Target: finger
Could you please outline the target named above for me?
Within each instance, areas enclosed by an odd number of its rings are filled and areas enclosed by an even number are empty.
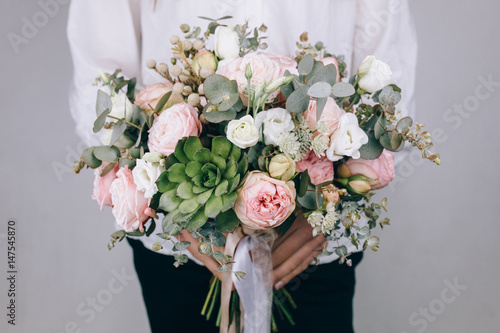
[[[198,246],[199,240],[194,238],[190,233],[185,230],[183,230],[179,236],[180,241],[184,240],[190,242],[190,244],[187,248],[192,255],[197,259],[202,262],[205,266],[209,270],[220,279],[222,278],[222,273],[216,271],[221,267],[216,260],[209,256],[205,254],[201,254],[198,250]]]
[[[292,278],[306,269],[311,262],[320,254],[327,242],[323,237],[315,237],[304,245],[289,258],[273,270],[273,282],[277,287],[279,284],[284,285]]]
[[[297,217],[296,219],[288,231],[283,235],[278,237],[274,242],[273,246],[273,250],[278,247],[286,240],[295,234],[298,229],[304,226],[303,224],[304,222],[308,225],[306,220],[305,219],[302,214],[302,216]]]
[[[299,230],[287,238],[286,242],[283,242],[275,248],[273,250],[272,260],[273,262],[273,267],[276,267],[280,265],[292,255],[298,251],[306,244],[311,240],[314,239],[312,235],[312,229],[309,225],[306,227],[304,226]],[[316,237],[324,239],[323,236]]]

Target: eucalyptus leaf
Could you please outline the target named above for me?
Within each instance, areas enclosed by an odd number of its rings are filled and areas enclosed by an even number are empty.
[[[398,121],[396,128],[399,132],[404,132],[410,129],[410,128],[413,124],[413,122],[412,118],[407,116]]]
[[[310,97],[317,98],[325,98],[329,96],[332,92],[332,87],[329,83],[325,82],[316,82],[309,88],[307,93]]]
[[[105,109],[98,117],[94,122],[93,131],[95,133],[99,132],[103,127],[106,121],[107,117],[107,115],[112,111],[109,109]]]
[[[94,149],[94,153],[95,157],[102,161],[110,163],[114,163],[118,161],[118,159],[120,156],[120,150],[115,146],[99,146]]]
[[[101,115],[107,108],[111,113],[112,107],[112,102],[110,96],[102,90],[98,90],[96,104],[96,114],[97,116]]]
[[[99,167],[102,163],[102,161],[96,158],[94,154],[94,149],[97,147],[93,146],[86,149],[82,152],[82,154],[81,158],[85,164],[87,164],[90,168],[94,169]]]
[[[163,109],[167,103],[172,94],[172,91],[169,91],[161,97],[161,98],[158,102],[155,108],[155,112],[158,113],[160,113]]]
[[[204,89],[205,95],[210,102],[215,105],[218,105],[218,109],[221,111],[227,111],[233,105],[238,101],[239,97],[238,87],[236,81],[232,81],[221,75],[215,74],[210,76],[205,80],[204,85]]]
[[[113,145],[125,132],[127,128],[127,124],[121,120],[120,120],[116,122],[114,127],[113,130],[110,142],[110,145]]]
[[[375,135],[373,131],[369,131],[371,132],[367,133],[369,139],[368,143],[365,144],[360,147],[359,151],[361,158],[368,160],[372,160],[378,158],[382,153],[384,148],[383,147],[380,143],[375,137]]]
[[[308,54],[300,61],[300,62],[298,66],[298,71],[300,75],[306,75],[310,73],[312,71],[314,63],[314,59],[312,55]]]
[[[330,84],[331,86],[336,84],[337,71],[335,65],[331,64],[330,64],[323,67],[321,67],[312,79],[312,83],[322,82],[326,82]]]
[[[300,113],[304,111],[308,108],[310,100],[308,93],[308,86],[302,86],[294,91],[289,97],[286,102],[286,109],[291,112]]]
[[[317,113],[316,118],[318,122],[320,119],[325,106],[328,100],[326,97],[324,98],[319,98],[316,102],[316,111]]]
[[[350,96],[354,94],[355,94],[355,90],[353,86],[351,84],[344,82],[339,82],[332,86],[332,95],[336,97],[340,97],[341,98]]]

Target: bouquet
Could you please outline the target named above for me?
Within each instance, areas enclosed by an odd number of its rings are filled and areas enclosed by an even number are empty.
[[[248,23],[231,27],[221,24],[219,20],[210,20],[206,30],[184,24],[180,26],[185,38],[171,36],[173,56],[169,64],[149,60],[146,66],[163,77],[162,81],[136,92],[136,79],[122,77],[119,69],[110,74],[100,72],[94,132],[101,132],[103,145],[86,148],[75,167],[75,173],[86,167],[95,169],[94,196],[102,208],[109,205],[121,229],[111,236],[110,249],[127,235],[157,237],[152,250],[161,250],[165,242],[173,242],[176,267],[188,261],[186,250],[190,243],[174,237],[186,231],[199,241],[199,253],[213,257],[220,265],[219,272],[225,273],[223,281],[213,279],[203,314],[210,318],[217,298],[221,295],[221,305],[217,322],[223,331],[245,327],[245,332],[263,332],[277,329],[271,309],[274,301],[278,313],[293,322],[290,311],[295,305],[285,288],[272,292],[270,250],[274,236],[285,233],[298,218],[306,218],[315,235],[322,235],[333,245],[323,251],[327,255],[336,254],[342,263],[350,265],[348,243],[357,248],[378,250],[379,240],[370,230],[390,224],[388,218],[380,218],[388,200],[371,202],[374,191],[387,185],[394,178],[394,156],[408,143],[421,150],[423,157],[440,165],[439,154],[429,151],[433,144],[429,133],[409,117],[403,117],[397,107],[402,91],[392,80],[389,65],[369,55],[356,72],[348,78],[343,57],[329,54],[322,42],[309,43],[307,33],[301,34],[295,58],[266,53],[265,25],[250,30]],[[162,232],[152,235],[161,213]],[[233,281],[237,291],[230,291]]]

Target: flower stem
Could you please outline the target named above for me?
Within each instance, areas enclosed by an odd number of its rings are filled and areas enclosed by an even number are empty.
[[[107,117],[117,120],[124,121],[127,125],[132,126],[140,130],[142,130],[142,127],[139,126],[132,123],[128,122],[123,119],[113,116],[109,115],[107,115]]]

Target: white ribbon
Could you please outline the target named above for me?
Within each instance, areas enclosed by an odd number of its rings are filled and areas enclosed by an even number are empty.
[[[270,232],[268,233],[255,233],[249,236],[245,236],[239,243],[234,256],[234,263],[232,267],[233,272],[242,271],[246,273],[246,279],[241,279],[239,281],[233,273],[232,279],[239,296],[244,316],[242,333],[270,333],[271,329],[271,322],[273,275],[271,256],[271,249],[274,238],[274,233]]]

